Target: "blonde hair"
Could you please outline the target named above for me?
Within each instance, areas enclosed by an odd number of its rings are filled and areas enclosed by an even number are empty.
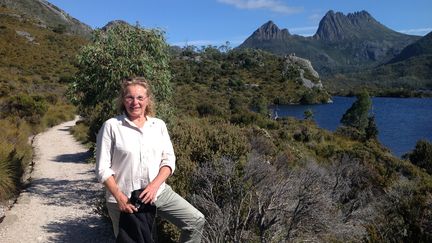
[[[143,77],[131,77],[133,78],[128,78],[123,80],[121,85],[121,89],[119,93],[118,102],[117,104],[119,112],[127,114],[126,108],[124,106],[123,102],[124,98],[127,93],[127,89],[129,86],[133,86],[138,85],[143,87],[146,91],[148,98],[148,103],[145,110],[145,115],[152,116],[154,117],[156,112],[155,109],[155,105],[153,96],[150,84],[149,83],[151,82]]]

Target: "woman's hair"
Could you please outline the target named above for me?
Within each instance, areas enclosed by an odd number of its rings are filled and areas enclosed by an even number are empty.
[[[148,102],[147,106],[145,110],[145,115],[154,116],[156,112],[155,109],[154,97],[153,96],[150,84],[149,83],[151,82],[143,77],[131,77],[133,78],[128,78],[122,81],[121,88],[119,94],[117,106],[118,106],[118,112],[127,114],[127,112],[124,106],[123,102],[124,98],[127,93],[127,89],[129,86],[133,86],[137,85],[141,86],[146,89],[146,91],[148,98]]]

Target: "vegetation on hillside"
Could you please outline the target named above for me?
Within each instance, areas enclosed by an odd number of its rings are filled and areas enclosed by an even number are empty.
[[[432,236],[428,230],[432,221],[430,209],[432,202],[432,179],[430,175],[407,160],[401,160],[395,157],[375,139],[377,130],[369,116],[370,98],[366,95],[360,95],[355,106],[345,114],[344,125],[352,130],[342,129],[335,133],[318,128],[309,114],[305,120],[289,118],[274,120],[268,116],[268,104],[280,102],[275,94],[286,95],[286,101],[301,101],[303,89],[289,76],[284,78],[280,73],[280,60],[264,52],[248,50],[244,52],[216,47],[205,47],[200,50],[187,47],[173,54],[169,66],[161,65],[159,70],[150,60],[159,54],[167,51],[160,36],[136,42],[134,37],[154,33],[135,27],[127,27],[125,31],[108,31],[109,40],[131,40],[127,48],[122,41],[93,42],[81,54],[81,63],[89,64],[80,68],[80,78],[95,74],[93,82],[76,80],[80,110],[88,121],[98,121],[107,114],[114,114],[114,106],[107,106],[107,110],[97,109],[83,98],[90,95],[104,103],[113,104],[117,94],[116,82],[129,75],[152,75],[156,72],[163,72],[162,77],[173,77],[164,81],[166,86],[156,86],[156,92],[162,91],[163,87],[174,86],[171,98],[173,113],[166,117],[176,153],[178,169],[173,177],[169,178],[169,184],[183,196],[187,198],[205,214],[207,221],[204,234],[204,242],[274,242],[310,240],[321,241],[364,241],[369,242],[430,241]],[[156,41],[160,52],[144,52],[143,56],[115,71],[116,75],[108,76],[98,66],[101,59],[106,67],[113,67],[113,63],[124,63],[123,55],[109,55],[110,51],[123,53],[130,48],[144,49]],[[179,232],[165,223],[159,226],[159,238],[165,242],[176,242]],[[113,87],[96,93],[93,84],[97,87]],[[88,55],[92,49],[101,50],[97,55]],[[133,72],[128,68],[133,64],[137,65]],[[360,136],[352,136],[352,132],[354,128]],[[93,60],[93,56],[106,58]],[[91,115],[86,109],[93,109]]]
[[[430,78],[432,75],[432,69],[430,68],[432,64],[432,55],[427,55],[415,57],[399,62],[383,65],[367,69],[357,72],[338,74],[325,79],[326,86],[332,93],[344,96],[347,95],[352,95],[353,90],[366,89],[373,96],[406,97],[432,97],[432,82]]]
[[[74,61],[76,53],[86,41],[78,37],[47,29],[36,22],[6,8],[0,8],[0,44],[2,57],[0,64],[0,201],[7,199],[19,189],[22,174],[33,156],[28,140],[31,135],[63,120],[71,119],[76,109],[66,102],[65,87],[70,84],[69,95],[78,108],[77,112],[83,116],[83,121],[74,129],[81,138],[91,142],[103,121],[116,113],[115,104],[120,79],[135,75],[145,76],[154,81],[154,89],[158,103],[158,116],[166,120],[176,152],[178,171],[168,180],[171,186],[195,205],[205,214],[207,222],[204,234],[204,242],[293,242],[297,241],[368,242],[432,242],[432,211],[431,142],[419,141],[413,151],[405,155],[403,160],[396,158],[376,140],[377,131],[373,117],[369,116],[370,98],[366,93],[359,95],[357,100],[341,119],[344,125],[334,133],[317,127],[310,111],[305,111],[305,120],[290,118],[272,119],[268,107],[272,104],[295,103],[318,103],[328,101],[326,90],[305,88],[298,79],[299,70],[294,67],[285,69],[282,58],[259,50],[231,50],[229,46],[196,48],[190,46],[170,53],[162,32],[142,29],[138,26],[114,26],[105,32],[96,31],[94,41],[79,51],[78,60]],[[160,242],[177,242],[178,231],[163,221],[158,227]]]
[[[24,172],[28,167],[32,159],[32,148],[28,142],[30,137],[46,128],[71,119],[75,116],[75,109],[67,99],[65,95],[66,85],[77,70],[74,65],[75,55],[79,49],[86,41],[79,37],[57,33],[40,25],[38,21],[24,16],[17,12],[4,7],[0,7],[0,115],[1,132],[0,143],[0,201],[9,199],[18,193],[22,182],[21,178]]]
[[[176,91],[174,95],[175,102],[180,110],[189,114],[202,116],[213,115],[228,117],[230,112],[245,113],[251,109],[267,116],[266,107],[273,104],[298,104],[327,103],[330,97],[325,89],[314,88],[310,89],[304,86],[300,79],[299,67],[291,66],[287,68],[283,58],[263,51],[250,49],[240,50],[231,50],[227,44],[218,48],[213,46],[204,47],[197,49],[192,46],[186,47],[173,54],[171,65],[173,76],[173,81]],[[305,77],[313,77],[308,72]]]

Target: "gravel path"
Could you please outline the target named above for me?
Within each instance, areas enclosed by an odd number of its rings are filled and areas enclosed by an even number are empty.
[[[34,142],[34,147],[36,155],[34,170],[31,175],[31,184],[20,195],[15,205],[6,212],[6,216],[0,226],[0,242],[4,243],[29,242],[72,242],[76,243],[87,242],[114,242],[110,223],[94,212],[97,198],[103,192],[101,183],[96,182],[94,171],[94,165],[88,164],[84,162],[88,155],[87,150],[69,134],[69,129],[75,124],[76,119],[54,127],[43,133],[37,135]]]

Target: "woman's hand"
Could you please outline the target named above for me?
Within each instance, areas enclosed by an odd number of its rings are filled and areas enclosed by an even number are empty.
[[[155,201],[157,193],[158,190],[160,185],[156,185],[158,184],[151,182],[153,183],[148,184],[147,186],[140,195],[139,197],[142,201],[142,202],[146,204],[151,202],[152,204]]]
[[[166,181],[166,179],[170,176],[171,172],[171,168],[167,166],[162,166],[164,167],[161,167],[158,174],[154,180],[147,185],[147,186],[140,195],[139,197],[142,201],[142,202],[146,204],[152,202],[150,203],[154,203],[156,199],[157,192],[162,183]]]
[[[128,197],[120,190],[115,181],[114,176],[110,176],[104,183],[104,184],[108,189],[117,201],[118,207],[121,212],[130,213],[136,212],[138,211],[136,207],[130,203]]]
[[[130,203],[128,197],[124,194],[120,192],[118,196],[116,198],[119,210],[122,212],[129,213],[133,213],[138,211],[138,210],[135,206]]]

